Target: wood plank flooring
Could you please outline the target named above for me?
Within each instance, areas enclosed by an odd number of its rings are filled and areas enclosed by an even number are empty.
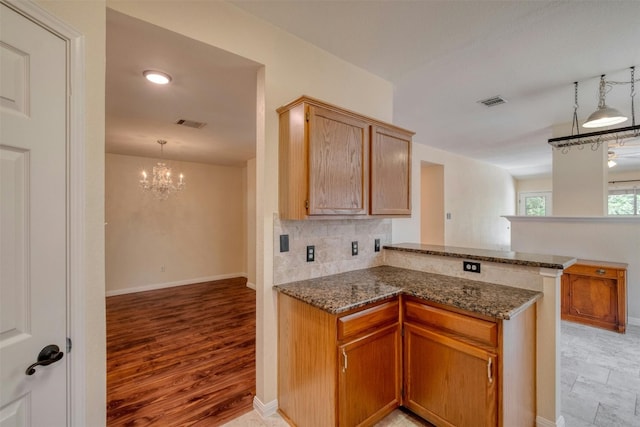
[[[218,426],[252,409],[252,402],[255,392],[255,291],[246,287],[246,279],[238,278],[152,291],[108,297],[106,302],[107,324],[107,423],[109,427],[128,426]]]

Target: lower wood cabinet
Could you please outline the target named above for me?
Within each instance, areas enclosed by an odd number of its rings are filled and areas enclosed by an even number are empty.
[[[530,307],[513,319],[506,321],[489,321],[431,306],[418,300],[408,299],[404,303],[404,406],[437,426],[458,427],[503,426],[533,427],[535,423],[535,359],[535,306]]]
[[[596,261],[578,260],[577,263],[564,270],[562,278],[561,315],[562,319],[624,333],[626,329],[626,270],[627,264]]]
[[[300,427],[359,426],[371,426],[391,412],[400,405],[401,367],[401,347],[399,301],[397,297],[362,309],[338,315],[333,315],[281,293],[278,296],[279,366],[278,399],[280,413],[292,425]]]
[[[419,299],[407,296],[391,299],[339,315],[334,315],[279,292],[278,297],[278,401],[280,413],[294,427],[371,426],[401,405],[438,426],[457,427],[531,427],[535,426],[536,380],[536,318],[535,304],[528,307],[509,320],[480,319],[476,316],[430,305]]]
[[[383,328],[379,331],[348,342],[338,347],[339,359],[341,364],[339,378],[339,426],[348,426],[371,425],[389,413],[400,404],[400,363],[399,351],[401,343],[398,323]]]

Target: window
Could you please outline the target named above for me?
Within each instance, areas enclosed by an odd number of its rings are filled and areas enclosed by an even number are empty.
[[[519,205],[518,214],[528,216],[548,216],[552,214],[551,192],[523,192],[519,194],[519,199],[518,203]]]
[[[609,190],[608,195],[608,215],[640,215],[640,192],[637,187],[630,189],[621,189]]]

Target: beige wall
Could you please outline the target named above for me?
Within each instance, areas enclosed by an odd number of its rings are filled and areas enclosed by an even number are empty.
[[[246,213],[246,268],[248,282],[248,286],[255,289],[256,279],[256,158],[249,160],[245,169],[246,177],[246,191],[245,195]]]
[[[264,88],[264,93],[258,94],[259,100],[264,96],[264,104],[258,103],[258,114],[265,110],[264,125],[258,117],[256,170],[257,220],[256,230],[257,260],[256,284],[257,290],[257,399],[266,404],[274,402],[277,397],[277,339],[275,293],[272,289],[273,279],[273,216],[277,211],[278,121],[275,109],[301,95],[306,94],[384,121],[391,121],[393,108],[393,89],[391,84],[244,12],[232,5],[218,1],[133,2],[129,1],[109,1],[108,5],[118,11],[149,22],[255,61],[265,66],[259,74],[258,89]]]
[[[581,148],[574,147],[566,153],[561,150],[552,149],[553,161],[553,169],[552,173],[553,185],[552,203],[554,216],[601,216],[607,214],[606,204],[607,198],[607,155],[606,144],[594,150],[588,145]]]
[[[38,4],[84,35],[85,53],[86,57],[85,66],[85,154],[86,173],[85,216],[86,220],[85,237],[85,259],[86,285],[83,294],[85,317],[84,326],[86,330],[85,342],[76,348],[78,352],[85,348],[86,367],[83,376],[85,387],[85,420],[76,420],[77,425],[96,426],[105,425],[106,380],[105,361],[106,353],[105,342],[106,338],[104,294],[105,290],[104,267],[104,140],[105,68],[105,2],[100,0],[90,1],[44,1],[38,0]]]
[[[445,220],[445,244],[451,246],[500,250],[510,250],[510,236],[509,223],[502,215],[513,215],[515,211],[515,181],[507,171],[489,164],[463,157],[414,142],[412,154],[412,183],[419,183],[421,179],[421,163],[426,162],[444,165],[444,198],[445,212],[451,212],[451,220]],[[419,242],[421,237],[420,228],[421,214],[420,185],[412,185],[412,217],[408,219],[393,219],[393,242]],[[416,135],[415,140],[419,141],[420,136]]]
[[[137,184],[142,168],[149,172],[158,159],[110,154],[106,154],[106,285],[107,295],[139,291],[235,276],[245,275],[245,182],[245,168],[172,161],[168,163],[175,173],[185,173],[186,188],[164,200],[158,200],[152,194],[141,189]]]
[[[445,219],[444,194],[444,166],[430,163],[422,163],[421,168],[420,195],[420,209],[421,215],[420,242],[425,244],[444,245],[445,228],[444,225]]]
[[[541,192],[552,191],[553,184],[551,178],[538,178],[534,179],[525,179],[516,181],[516,185],[517,193],[526,192]]]

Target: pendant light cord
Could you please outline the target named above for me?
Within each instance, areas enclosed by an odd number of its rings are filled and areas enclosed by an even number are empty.
[[[571,135],[575,135],[573,134],[579,135],[579,126],[577,112],[579,106],[578,103],[578,83],[577,81],[573,83],[575,88],[574,95],[574,106],[573,119]]]

